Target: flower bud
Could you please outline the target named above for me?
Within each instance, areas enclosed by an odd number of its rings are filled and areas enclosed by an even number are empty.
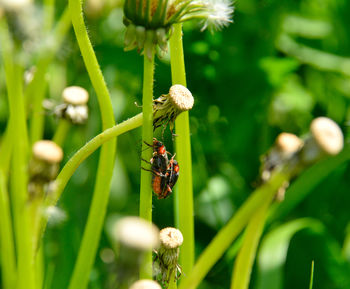
[[[114,224],[112,233],[114,238],[117,242],[118,248],[119,246],[116,272],[118,281],[121,288],[128,286],[138,278],[140,265],[144,262],[145,253],[159,246],[159,231],[156,226],[138,217],[125,217]]]
[[[261,178],[263,182],[265,182],[270,179],[272,173],[276,168],[280,168],[290,163],[290,162],[293,157],[303,146],[303,142],[300,138],[293,134],[284,132],[279,134],[276,140],[274,145],[263,159],[263,165],[261,173]]]
[[[55,110],[55,114],[59,116],[67,119],[74,124],[81,124],[85,123],[88,117],[88,109],[87,104],[89,97],[88,92],[84,88],[77,86],[71,86],[64,89],[62,93],[62,98],[64,102],[63,104],[57,106]]]
[[[160,231],[160,247],[157,253],[157,257],[159,268],[159,272],[158,276],[164,286],[168,284],[170,280],[170,277],[174,272],[175,276],[175,280],[178,276],[178,273],[182,273],[180,267],[178,264],[179,252],[179,248],[183,242],[183,235],[178,229],[170,227],[166,227]]]
[[[158,230],[155,225],[151,224],[143,219],[136,217],[125,217],[116,223],[113,230],[114,235],[115,239],[119,241],[122,245],[127,247],[142,251],[146,251],[158,247],[159,243]]]
[[[192,109],[194,103],[194,99],[190,91],[186,87],[176,84],[170,87],[169,94],[163,95],[153,101],[153,123],[154,129],[163,125],[170,125],[170,130],[172,131],[174,126],[174,122],[176,118],[181,112],[186,111]]]
[[[139,53],[144,47],[142,43],[148,43],[146,54],[149,58],[153,50],[155,45],[159,45],[163,51],[167,51],[167,42],[170,36],[171,28],[173,24],[195,19],[199,19],[203,21],[203,29],[209,27],[222,28],[231,22],[231,16],[233,12],[233,8],[229,0],[201,0],[197,1],[191,0],[178,1],[156,0],[125,0],[124,7],[124,23],[127,27],[125,38],[126,50],[130,50],[138,46]],[[140,35],[134,30],[133,25],[137,27],[141,27],[150,32],[145,38],[143,33]]]
[[[160,289],[162,288],[156,281],[144,279],[145,280],[139,280],[132,284],[132,286],[128,289]]]
[[[0,0],[0,7],[4,8],[5,10],[12,11],[17,11],[21,9],[24,9],[29,6],[33,2],[30,0]]]
[[[40,140],[33,145],[32,152],[32,158],[29,164],[29,172],[30,178],[28,186],[28,191],[32,197],[38,196],[43,194],[46,188],[50,188],[50,185],[56,177],[58,173],[59,168],[59,164],[63,157],[63,152],[61,148],[55,143],[51,141],[47,140]]]
[[[336,155],[343,149],[344,141],[343,135],[341,130],[339,126],[332,120],[328,118],[324,117],[318,117],[311,122],[310,129],[311,135],[305,142],[304,148],[301,152],[301,158],[304,163],[309,164],[314,162],[318,160],[322,157],[328,155]]]

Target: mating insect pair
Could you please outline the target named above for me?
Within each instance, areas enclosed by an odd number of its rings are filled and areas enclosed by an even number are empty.
[[[171,155],[168,151],[167,153],[165,146],[154,137],[152,145],[145,143],[149,146],[153,148],[153,155],[150,162],[143,160],[146,162],[151,164],[152,180],[152,188],[158,199],[162,199],[166,198],[170,195],[179,175],[179,166],[176,160],[174,159],[175,155]],[[172,156],[169,161],[168,155]]]

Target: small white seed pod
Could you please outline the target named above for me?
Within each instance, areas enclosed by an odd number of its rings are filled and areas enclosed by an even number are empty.
[[[115,223],[113,230],[113,234],[116,240],[117,240],[124,246],[142,251],[148,250],[153,248],[157,248],[159,244],[159,231],[156,226],[140,218],[136,217],[126,217]]]
[[[191,92],[185,87],[178,84],[176,84],[170,87],[169,94],[163,95],[153,101],[153,114],[154,118],[153,123],[154,128],[160,127],[161,125],[165,125],[169,124],[172,131],[175,119],[181,112],[191,110],[194,104],[194,99]]]
[[[263,164],[261,172],[261,179],[265,182],[269,180],[271,176],[273,169],[280,168],[286,165],[292,165],[293,156],[301,149],[304,143],[300,138],[293,134],[283,132],[278,135],[276,139],[275,144],[269,151],[267,155],[263,159]]]
[[[55,164],[60,163],[63,157],[63,152],[61,148],[55,143],[53,141],[47,140],[41,140],[36,142],[33,146],[33,157],[37,159],[45,162],[51,164]]]
[[[169,278],[174,271],[176,278],[178,277],[178,272],[182,273],[180,267],[178,264],[179,252],[179,248],[183,242],[183,238],[182,234],[179,230],[175,228],[168,227],[160,230],[160,247],[157,253],[157,255],[159,262],[159,273],[158,273],[161,277],[162,283],[166,284],[170,281]]]
[[[194,99],[191,92],[185,87],[184,86],[179,84],[172,85],[169,91],[169,98],[175,107],[181,111],[186,111],[192,109],[194,103]]]
[[[132,284],[130,288],[128,289],[161,289],[161,287],[156,281],[144,279],[143,280],[139,280]]]
[[[303,146],[303,142],[300,138],[293,134],[282,132],[284,133],[280,133],[276,139],[276,147],[283,155],[287,155],[292,154],[296,152]]]
[[[88,101],[89,97],[89,96],[88,92],[84,88],[77,86],[71,86],[66,88],[65,88],[62,93],[62,97],[65,103],[75,105],[75,106],[82,105],[86,105]]]
[[[160,232],[160,240],[161,246],[162,246],[167,249],[175,249],[181,246],[183,242],[183,236],[181,232],[178,229],[170,227],[169,227],[162,229]]]
[[[0,6],[4,8],[6,10],[13,11],[17,11],[26,7],[31,4],[32,4],[32,1],[30,0],[0,0]]]
[[[318,117],[311,122],[310,129],[311,135],[309,139],[306,140],[305,145],[302,151],[301,155],[303,162],[310,163],[316,161],[323,156],[328,155],[335,155],[339,153],[343,148],[344,143],[344,139],[343,134],[339,126],[332,120],[326,117]]]

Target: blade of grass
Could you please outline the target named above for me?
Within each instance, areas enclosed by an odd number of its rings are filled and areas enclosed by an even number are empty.
[[[247,289],[249,286],[250,277],[256,254],[256,251],[262,234],[266,219],[269,206],[271,200],[268,200],[261,204],[261,206],[254,214],[249,222],[245,231],[243,243],[236,260],[235,263],[231,281],[231,289]]]
[[[240,233],[249,221],[254,212],[260,207],[262,203],[272,200],[276,192],[285,181],[289,179],[289,176],[281,172],[275,174],[267,183],[257,189],[244,203],[230,220],[218,233],[200,256],[193,269],[181,282],[179,288],[182,289],[193,289],[197,287],[212,267],[219,259],[230,245]]]
[[[311,274],[310,278],[309,289],[312,289],[313,287],[314,270],[314,261],[312,261],[311,266]]]

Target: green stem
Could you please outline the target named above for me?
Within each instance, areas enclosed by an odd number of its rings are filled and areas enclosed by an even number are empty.
[[[177,183],[177,188],[175,200],[175,204],[176,221],[180,230],[184,237],[184,242],[181,249],[180,258],[180,263],[185,274],[189,274],[193,267],[195,254],[194,251],[195,244],[194,237],[194,223],[193,200],[192,171],[191,143],[190,140],[189,115],[188,111],[187,111],[180,114],[175,121],[176,133],[176,157],[181,169],[181,176]],[[172,81],[173,84],[180,84],[186,87],[186,80],[182,39],[182,24],[175,24],[173,34],[170,40],[171,63]]]
[[[56,52],[61,45],[63,41],[65,36],[68,32],[71,24],[69,11],[67,8],[62,15],[51,37],[55,40],[53,46],[44,51],[42,56],[39,61],[34,76],[33,80],[29,83],[27,88],[25,92],[25,97],[28,101],[30,98],[32,105],[32,114],[30,120],[30,138],[31,144],[41,139],[43,134],[44,126],[44,113],[42,107],[42,103],[46,92],[47,84],[45,78],[48,66],[52,62]]]
[[[226,225],[218,233],[200,256],[193,269],[186,277],[184,277],[179,287],[181,289],[193,289],[197,287],[212,267],[216,263],[233,241],[240,233],[249,221],[251,217],[261,205],[263,202],[271,201],[279,187],[290,177],[282,173],[276,173],[270,180],[270,181],[257,189],[246,201]]]
[[[309,285],[309,289],[312,289],[313,287],[314,270],[314,261],[313,259],[311,266],[311,272]]]
[[[335,156],[322,160],[306,170],[294,181],[288,189],[285,196],[285,200],[280,203],[276,203],[270,212],[268,220],[269,224],[275,220],[279,220],[287,216],[287,214],[291,212],[308,194],[312,192],[315,187],[334,170],[346,162],[350,161],[350,145],[346,145],[341,153]]]
[[[0,244],[1,252],[0,250],[1,260],[2,277],[3,281],[4,289],[10,289],[15,288],[16,274],[15,253],[14,249],[14,245],[11,216],[9,199],[7,189],[6,190],[7,184],[5,175],[2,169],[0,169]]]
[[[66,185],[73,174],[82,162],[95,151],[103,144],[108,141],[124,133],[132,130],[136,128],[141,126],[143,121],[143,117],[142,113],[141,113],[115,126],[104,131],[95,137],[91,140],[74,154],[68,161],[62,169],[56,179],[56,184],[57,184],[55,192],[47,197],[45,200],[45,208],[56,205]],[[40,232],[42,236],[45,229],[47,222],[47,217],[44,216],[41,221]]]
[[[12,129],[11,134],[14,154],[12,160],[11,185],[13,200],[13,212],[15,224],[15,233],[17,249],[18,263],[18,270],[17,289],[25,288],[30,289],[35,289],[35,279],[33,261],[33,255],[32,242],[30,228],[31,228],[29,211],[26,205],[28,197],[27,186],[27,180],[28,140],[27,134],[26,117],[24,106],[22,79],[22,69],[14,63],[13,46],[6,22],[2,17],[0,25],[0,32],[2,47],[2,53],[7,85],[11,124]]]
[[[92,202],[89,212],[88,218],[78,256],[70,282],[68,289],[82,289],[86,288],[89,280],[90,272],[94,262],[102,230],[108,202],[111,181],[114,167],[115,156],[116,138],[102,146],[101,150]],[[102,121],[102,125],[103,131],[115,125],[115,121],[109,92],[105,82],[92,46],[85,26],[82,10],[82,4],[80,0],[69,0],[69,8],[75,33],[83,59],[93,86],[97,95]]]
[[[152,150],[150,150],[146,144],[153,144],[153,104],[154,60],[154,52],[150,60],[145,53],[144,58],[144,65],[143,88],[143,97],[142,106],[143,110],[142,147],[142,151],[141,158],[145,160],[150,160],[152,156]],[[150,171],[141,170],[140,197],[140,217],[152,223],[152,189],[151,182],[152,176]],[[144,265],[141,267],[140,274],[140,279],[152,279],[152,252],[150,251],[146,253]],[[150,164],[141,161],[141,166],[148,170],[151,170]]]
[[[249,286],[250,277],[256,254],[257,247],[262,234],[267,215],[268,210],[271,199],[267,199],[261,206],[254,214],[251,218],[249,222],[245,231],[243,243],[235,262],[231,283],[231,289],[247,289]]]
[[[22,78],[22,74],[20,69],[16,69],[15,73],[16,77],[16,94],[10,97],[10,110],[13,116],[14,120],[13,142],[14,146],[13,162],[12,177],[11,181],[14,198],[14,208],[16,239],[18,258],[18,275],[20,278],[18,279],[17,288],[23,289],[21,288],[34,289],[35,287],[35,278],[33,262],[34,261],[32,241],[31,238],[31,222],[29,209],[27,206],[28,195],[27,188],[27,168],[28,150],[27,133],[24,103],[21,84]]]
[[[296,58],[301,62],[309,65],[314,67],[319,70],[326,71],[341,73],[347,76],[350,76],[350,57],[344,57],[329,53],[300,44],[287,34],[283,33],[277,38],[276,45],[278,49],[286,54]]]
[[[44,0],[44,22],[43,27],[44,25],[44,31],[48,33],[51,29],[54,21],[55,3],[55,0]]]
[[[71,125],[69,121],[65,119],[60,119],[58,126],[53,137],[53,141],[58,145],[62,147],[69,131]]]
[[[11,134],[12,130],[11,126],[13,121],[12,122],[11,116],[7,124],[6,130],[4,134],[0,149],[0,167],[3,171],[5,176],[6,175],[7,175],[8,170],[9,170],[11,158],[12,148],[12,138]]]

